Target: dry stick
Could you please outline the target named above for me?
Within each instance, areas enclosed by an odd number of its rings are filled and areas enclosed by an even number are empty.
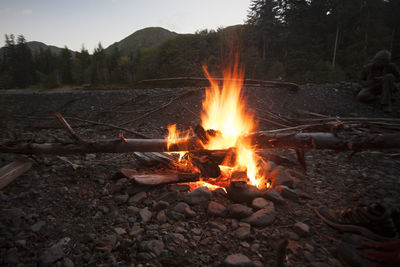
[[[162,105],[146,113],[141,116],[138,117],[134,119],[123,123],[118,126],[120,126],[127,125],[142,119],[150,115],[155,112],[160,110],[166,107],[172,103],[173,101],[177,99],[177,97],[172,99],[169,102]]]
[[[83,142],[83,140],[71,127],[61,114],[62,113],[56,113],[56,117],[60,123],[64,126],[72,137],[73,138],[78,141],[81,142]]]
[[[107,123],[103,123],[89,120],[82,119],[77,117],[64,117],[70,120],[75,120],[92,124],[97,125],[106,126],[108,127],[117,129],[122,130],[126,132],[131,133],[143,138],[147,139],[151,139],[150,137],[138,132],[125,128],[115,125]]]
[[[217,78],[213,78],[213,81],[234,81],[243,82],[243,84],[260,84],[264,86],[283,87],[288,87],[294,89],[300,89],[298,85],[294,83],[277,81],[269,81],[250,79],[231,79]],[[158,82],[179,81],[203,81],[208,82],[210,81],[206,78],[198,77],[174,77],[174,78],[152,79],[142,80],[138,82],[138,84],[143,83]]]
[[[318,117],[324,118],[328,118],[329,116],[313,112],[305,110],[300,109],[300,110],[297,111],[304,114],[312,115]]]
[[[169,102],[162,105],[134,119],[123,123],[118,126],[120,126],[127,125],[142,119],[150,115],[155,112],[165,108],[171,104],[174,101],[184,96],[194,92],[194,90],[192,89],[179,94],[175,97],[170,100]]]
[[[121,127],[113,124],[98,122],[75,117],[66,116],[65,119],[74,120],[89,123],[95,125],[105,126],[125,131],[126,132],[134,134],[139,137],[141,137],[146,139],[150,139],[152,138],[148,136],[136,131]],[[12,115],[15,117],[19,118],[23,118],[37,120],[37,119],[42,120],[50,120],[54,119],[54,117],[44,116],[43,117],[37,116],[32,116],[16,115]],[[81,127],[85,127],[83,126],[78,126]]]
[[[184,105],[181,99],[182,98],[179,98],[179,102],[181,106],[189,112],[193,114],[195,117],[200,118],[200,116],[196,113],[191,110]]]
[[[281,123],[275,122],[271,120],[257,116],[256,118],[260,121],[266,122],[277,126],[286,128],[290,126],[282,124]]]

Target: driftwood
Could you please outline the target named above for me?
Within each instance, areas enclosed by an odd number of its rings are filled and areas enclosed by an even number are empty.
[[[139,184],[146,185],[152,185],[150,186],[165,184],[175,183],[179,183],[194,182],[199,180],[199,173],[181,173],[181,172],[161,174],[161,173],[138,174],[136,170],[123,168],[121,171],[126,177],[134,181]]]
[[[259,133],[249,135],[242,138],[247,139],[251,139],[253,144],[259,149],[274,148],[312,149],[352,150],[355,151],[366,149],[378,149],[376,150],[387,149],[400,148],[400,134],[396,134],[392,133],[388,134],[369,134],[359,135],[349,134],[337,135],[333,133],[318,132],[316,133],[291,133],[293,134],[262,132],[257,132]]]
[[[246,141],[254,144],[258,149],[277,148],[306,149],[319,149],[348,150],[357,151],[365,149],[373,149],[378,150],[400,148],[400,134],[370,134],[358,135],[350,134],[336,135],[332,133],[319,132],[315,133],[284,133],[256,132],[242,137]],[[64,154],[87,153],[116,153],[139,152],[163,152],[186,151],[200,151],[202,147],[197,138],[194,137],[187,140],[179,139],[175,140],[176,142],[168,147],[166,139],[119,139],[96,141],[90,141],[79,143],[32,143],[28,142],[16,143],[6,143],[0,144],[0,152],[5,153],[32,154],[56,154],[60,155]]]
[[[31,168],[32,164],[32,162],[28,159],[19,159],[5,166],[0,169],[0,190],[2,189],[14,180],[27,171]]]

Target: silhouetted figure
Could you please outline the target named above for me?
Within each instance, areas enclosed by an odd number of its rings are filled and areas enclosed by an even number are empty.
[[[373,57],[373,62],[363,67],[361,78],[361,84],[364,88],[357,94],[357,99],[362,102],[369,102],[379,100],[382,107],[383,111],[388,112],[392,112],[392,96],[398,89],[396,83],[400,81],[400,76],[399,71],[396,65],[390,62],[391,58],[391,53],[386,50],[381,50]]]

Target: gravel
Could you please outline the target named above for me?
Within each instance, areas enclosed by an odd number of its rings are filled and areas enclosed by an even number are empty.
[[[260,192],[251,188],[238,197],[221,190],[211,191],[203,187],[190,191],[187,185],[139,186],[120,174],[120,168],[136,168],[140,171],[150,171],[154,169],[141,166],[130,153],[115,154],[67,155],[62,156],[44,155],[31,156],[34,167],[0,191],[0,265],[11,266],[53,265],[58,266],[222,266],[275,266],[277,245],[284,239],[289,239],[285,259],[286,266],[342,266],[333,252],[336,243],[341,239],[342,233],[326,225],[315,215],[314,208],[320,205],[338,208],[379,201],[387,205],[393,205],[400,202],[399,162],[398,151],[381,152],[363,151],[356,153],[319,150],[306,152],[307,173],[303,174],[300,166],[275,166],[284,172],[285,184]],[[121,130],[72,119],[77,118],[117,125],[138,119],[124,126],[153,138],[162,138],[167,132],[167,124],[176,123],[181,130],[198,124],[203,94],[202,88],[188,88],[146,90],[38,92],[14,90],[0,92],[0,137],[3,142],[13,140],[43,142],[74,141],[54,117],[54,113],[61,112],[77,133],[85,139],[117,138]],[[245,92],[251,109],[261,118],[267,118],[266,111],[297,118],[312,117],[299,110],[305,110],[326,115],[349,117],[353,116],[400,118],[400,100],[397,94],[393,114],[383,113],[376,104],[367,105],[355,101],[357,86],[350,83],[332,84],[305,84],[295,93],[282,88],[247,88]],[[179,93],[191,89],[192,93],[141,119],[138,118],[167,103]],[[295,151],[273,148],[272,153],[296,161]],[[22,156],[12,154],[0,154],[1,167]],[[277,128],[260,119],[259,130]],[[133,133],[123,132],[125,138],[136,138]]]

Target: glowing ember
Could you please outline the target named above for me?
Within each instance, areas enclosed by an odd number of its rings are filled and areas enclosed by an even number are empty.
[[[202,68],[211,85],[206,90],[205,98],[202,104],[203,111],[201,115],[202,121],[202,127],[206,130],[213,130],[220,133],[215,135],[209,136],[209,141],[204,145],[204,149],[212,150],[236,148],[236,161],[233,166],[228,167],[220,165],[222,179],[230,176],[233,171],[242,171],[246,172],[250,183],[258,187],[265,186],[264,182],[264,177],[258,177],[259,172],[257,165],[257,156],[253,148],[251,143],[244,143],[240,137],[256,130],[257,125],[254,120],[254,115],[246,109],[246,99],[243,94],[242,89],[244,79],[244,69],[239,67],[238,59],[238,55],[236,55],[234,64],[223,72],[224,81],[221,87],[217,81],[213,79],[205,67]],[[169,128],[168,142],[181,137],[175,126]],[[216,186],[203,182],[197,182],[210,187]]]
[[[219,188],[223,188],[223,189],[226,193],[226,189],[221,185],[217,185],[213,184],[203,181],[196,181],[198,182],[185,183],[183,184],[188,184],[190,187],[190,191],[191,191],[199,187],[205,186],[212,191],[217,189]]]

